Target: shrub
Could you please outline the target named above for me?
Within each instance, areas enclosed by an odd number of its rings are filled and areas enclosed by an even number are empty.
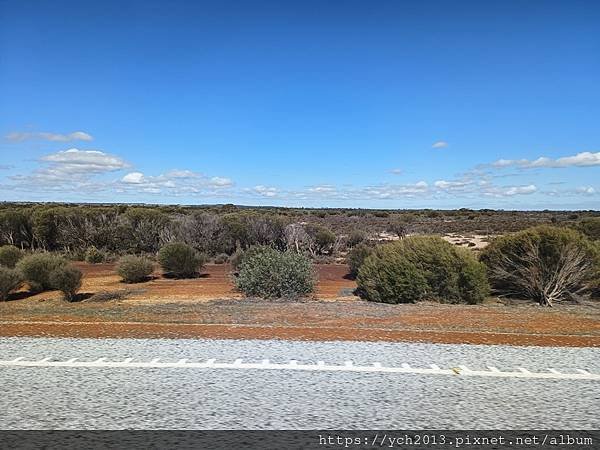
[[[8,297],[11,292],[17,289],[21,286],[23,281],[21,273],[17,270],[13,268],[0,267],[0,301],[5,301]]]
[[[29,285],[32,292],[39,292],[52,289],[53,287],[50,280],[50,274],[56,269],[64,266],[68,263],[64,258],[47,253],[38,253],[25,256],[18,262],[16,268],[22,273],[25,280]]]
[[[81,270],[72,265],[66,265],[57,268],[50,273],[50,282],[53,288],[61,291],[64,295],[64,299],[70,302],[74,301],[78,290],[81,288],[82,274]]]
[[[4,246],[0,247],[0,265],[9,268],[14,268],[19,260],[24,256],[23,251],[15,246],[9,245]]]
[[[594,246],[585,236],[572,229],[547,226],[539,226],[497,238],[483,251],[481,259],[486,265],[493,288],[499,293],[533,299],[545,306],[551,306],[554,301],[577,295],[594,288],[598,281],[598,274],[600,270],[600,252],[598,246]]]
[[[238,289],[248,296],[253,296],[265,298],[297,298],[313,292],[315,285],[315,274],[310,259],[303,255],[290,252],[281,252],[269,247],[251,247],[244,256],[239,269],[239,274],[235,281]]]
[[[96,264],[100,263],[105,262],[106,258],[106,255],[101,251],[96,248],[97,247],[92,246],[87,249],[85,255],[85,261],[89,263]]]
[[[161,266],[166,273],[176,278],[187,278],[194,277],[205,263],[206,259],[204,255],[200,254],[193,248],[183,243],[170,243],[161,248],[158,254],[158,259]]]
[[[154,264],[148,258],[131,255],[127,255],[120,258],[117,264],[116,271],[121,276],[123,281],[129,283],[135,283],[145,281],[152,273],[154,269]]]
[[[230,256],[229,261],[233,270],[237,272],[238,271],[244,256],[245,252],[240,249],[238,249]]]
[[[585,235],[591,240],[600,240],[600,217],[594,217],[592,218],[587,218],[580,221],[575,225],[576,229]]]
[[[336,235],[332,231],[325,227],[319,225],[309,224],[305,228],[306,233],[310,236],[314,243],[314,251],[318,254],[322,254],[331,252],[336,241]]]
[[[229,258],[228,254],[222,253],[215,256],[214,261],[215,264],[224,264],[228,262]]]
[[[415,236],[375,248],[372,255],[368,256],[360,268],[357,277],[358,290],[367,300],[388,303],[405,303],[428,299],[452,303],[465,302],[471,304],[480,303],[488,293],[489,288],[485,274],[485,267],[467,250],[458,248],[438,237],[422,236]]]
[[[359,270],[366,258],[372,254],[374,250],[373,248],[363,243],[357,245],[348,253],[347,258],[347,262],[350,267],[350,274],[354,279],[358,274]]]
[[[362,243],[366,240],[366,234],[363,232],[359,230],[353,230],[349,235],[346,243],[347,247],[352,248]]]

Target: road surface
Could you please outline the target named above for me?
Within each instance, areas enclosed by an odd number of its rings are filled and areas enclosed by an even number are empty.
[[[600,349],[418,344],[412,343],[316,342],[266,341],[0,338],[0,360],[13,362],[0,367],[3,412],[0,416],[0,429],[415,429],[491,429],[529,428],[600,429],[600,415],[597,409],[600,399]],[[507,376],[488,376],[491,367]],[[297,370],[289,366],[291,361],[307,370]],[[212,359],[214,367],[202,366]],[[121,366],[110,366],[115,362],[124,362]]]

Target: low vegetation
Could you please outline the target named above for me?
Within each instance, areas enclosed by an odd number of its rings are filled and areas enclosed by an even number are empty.
[[[53,289],[53,286],[51,282],[50,275],[53,271],[67,265],[67,260],[59,256],[48,253],[37,253],[28,255],[24,257],[18,262],[16,267],[23,276],[24,280],[28,283],[31,291],[36,292],[40,292]]]
[[[136,283],[146,281],[152,273],[154,269],[154,265],[152,261],[145,257],[131,255],[127,255],[120,258],[117,264],[116,269],[117,273],[121,276],[122,280],[127,283]]]
[[[192,278],[196,276],[206,261],[206,257],[198,252],[192,247],[186,244],[179,242],[168,244],[161,248],[158,254],[158,260],[165,273],[175,278]]]
[[[246,295],[251,297],[272,298],[296,298],[308,295],[314,291],[316,280],[314,269],[309,258],[300,254],[289,252],[282,252],[267,246],[251,248],[243,258],[239,267],[239,273],[235,280],[236,287]]]
[[[374,251],[373,247],[370,246],[363,243],[357,245],[348,253],[347,260],[350,270],[350,275],[352,278],[356,278],[358,274],[360,268],[363,264],[367,257],[371,255]]]
[[[12,245],[7,245],[0,247],[0,266],[10,268],[14,268],[20,259],[23,257],[24,253],[22,250]]]
[[[94,246],[87,248],[85,255],[85,261],[89,263],[96,264],[102,263],[106,261],[106,256],[104,252],[99,250]]]
[[[35,204],[0,203],[0,266],[3,270],[1,292],[4,297],[25,284],[33,293],[60,287],[68,301],[74,299],[82,279],[67,260],[85,261],[94,264],[117,260],[116,271],[126,283],[148,281],[158,261],[166,277],[191,278],[198,275],[206,261],[230,265],[238,288],[247,295],[271,298],[304,296],[313,292],[315,283],[313,264],[346,262],[349,266],[349,276],[357,280],[358,292],[367,300],[391,303],[413,302],[426,299],[452,303],[478,303],[485,297],[491,284],[495,293],[502,296],[524,297],[548,306],[558,300],[600,295],[600,214],[594,211],[506,211],[459,209],[454,211],[434,210],[377,210],[237,207],[233,205],[187,207],[168,206]],[[452,245],[434,234],[456,243]],[[468,251],[457,245],[474,247]],[[493,239],[492,245],[481,251]]]
[[[19,271],[12,268],[2,267],[0,265],[0,301],[6,301],[10,293],[20,288],[23,282],[23,278],[22,275]]]
[[[62,292],[64,299],[70,302],[75,301],[77,293],[81,287],[82,279],[82,273],[80,269],[72,265],[66,265],[57,268],[50,273],[49,277],[50,283],[53,288]]]
[[[489,288],[485,274],[485,267],[467,250],[456,247],[438,237],[421,236],[417,237],[409,237],[399,241],[377,247],[372,255],[368,256],[360,268],[357,279],[358,291],[369,301],[389,303],[410,303],[422,300],[436,300],[441,302],[474,304],[482,301],[488,293]]]
[[[540,226],[495,239],[484,251],[481,258],[487,267],[489,279],[495,291],[503,295],[532,299],[545,306],[551,306],[555,301],[574,297],[596,289],[599,284],[600,274],[600,246],[591,242],[587,237],[575,230],[548,226]]]

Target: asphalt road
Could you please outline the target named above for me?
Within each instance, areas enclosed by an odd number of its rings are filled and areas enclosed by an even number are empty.
[[[596,380],[553,380],[514,378],[494,378],[412,374],[300,371],[245,369],[66,367],[0,367],[0,429],[361,429],[459,428],[466,429],[515,428],[600,429],[600,382]],[[286,363],[292,359],[302,363],[344,364],[347,360],[366,365],[378,362],[385,366],[400,366],[405,363],[415,367],[427,367],[434,364],[444,367],[466,366],[483,370],[489,365],[505,370],[523,367],[533,371],[545,371],[549,368],[569,372],[579,369],[600,373],[600,349],[552,348],[391,343],[252,341],[173,340],[2,338],[0,342],[0,361],[22,357],[28,360],[67,360],[71,358],[148,361],[158,358],[162,361],[175,361],[184,358],[194,361],[210,359],[226,362],[237,360],[258,361],[267,358],[276,363]]]

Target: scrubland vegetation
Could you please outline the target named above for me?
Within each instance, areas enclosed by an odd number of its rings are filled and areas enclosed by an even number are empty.
[[[562,300],[575,300],[596,295],[600,289],[600,214],[595,212],[522,212],[482,210],[435,211],[429,210],[397,211],[330,209],[241,208],[230,205],[210,207],[176,207],[19,204],[1,204],[0,209],[0,300],[24,286],[33,291],[60,290],[67,301],[75,301],[83,276],[69,261],[80,260],[94,265],[117,260],[116,270],[125,284],[148,281],[158,262],[164,275],[175,279],[198,277],[205,263],[230,264],[235,286],[246,296],[268,298],[294,298],[311,295],[316,285],[314,265],[345,261],[349,266],[349,277],[356,278],[359,295],[370,302],[405,303],[431,300],[446,303],[480,303],[490,294],[530,299],[547,306]],[[490,244],[482,251],[469,241],[467,249],[442,239],[447,233],[475,234]]]

